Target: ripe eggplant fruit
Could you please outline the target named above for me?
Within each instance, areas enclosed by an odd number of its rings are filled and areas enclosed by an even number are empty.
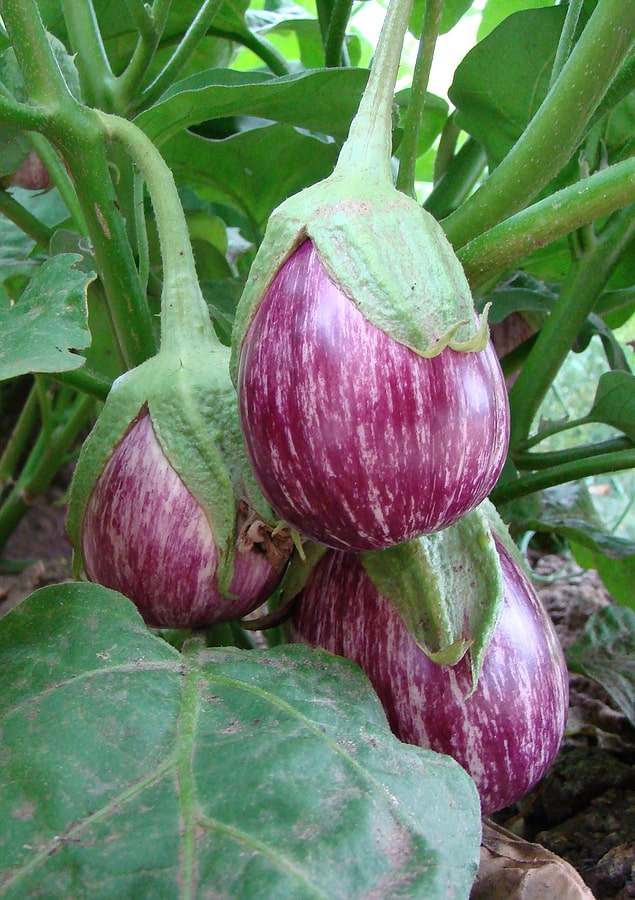
[[[210,522],[203,509],[169,462],[155,435],[150,415],[146,411],[131,426],[115,449],[98,479],[84,511],[81,535],[81,549],[86,572],[90,580],[122,593],[134,602],[148,626],[194,628],[233,620],[250,612],[267,598],[281,578],[291,545],[277,544],[271,536],[272,529],[253,516],[249,520],[245,506],[237,521],[238,540],[229,590],[221,593],[217,579],[218,554]]]
[[[418,645],[392,604],[380,593],[365,570],[362,556],[329,549],[319,560],[297,600],[292,619],[292,640],[323,648],[356,662],[367,674],[383,704],[392,730],[401,740],[453,756],[468,772],[477,784],[484,814],[492,813],[521,798],[540,780],[556,755],[564,733],[568,706],[568,677],[563,653],[551,622],[520,565],[495,536],[505,590],[500,615],[484,654],[479,678],[474,686],[467,653],[453,666],[435,664]]]
[[[503,467],[509,436],[508,400],[501,369],[489,341],[486,315],[479,322],[464,271],[438,223],[414,200],[394,188],[391,169],[391,111],[395,78],[409,12],[407,1],[393,0],[388,9],[366,90],[332,176],[284,201],[272,214],[238,307],[233,338],[232,376],[239,392],[242,428],[252,465],[264,495],[287,523],[311,539],[335,548],[359,551],[377,550],[445,527],[477,506],[493,488]]]
[[[281,268],[256,312],[239,362],[240,408],[248,452],[264,494],[281,518],[309,537],[333,547],[358,551],[380,549],[450,525],[486,498],[502,469],[507,449],[508,427],[507,394],[496,355],[490,343],[480,352],[465,353],[448,347],[432,358],[423,358],[370,323],[329,277],[312,242],[307,239]]]

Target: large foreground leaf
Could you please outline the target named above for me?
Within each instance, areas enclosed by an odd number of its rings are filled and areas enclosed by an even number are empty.
[[[0,893],[3,897],[94,898],[178,897],[303,898],[407,897],[445,900],[467,896],[477,865],[480,835],[479,809],[474,785],[461,768],[448,758],[399,743],[389,732],[378,700],[357,667],[324,653],[295,645],[265,652],[209,649],[195,639],[185,644],[183,655],[147,630],[131,604],[118,594],[93,585],[70,584],[42,589],[0,621],[0,754],[3,776],[0,788]]]

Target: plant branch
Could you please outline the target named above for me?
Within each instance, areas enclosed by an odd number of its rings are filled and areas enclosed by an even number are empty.
[[[27,444],[31,437],[39,416],[39,395],[37,385],[32,385],[27,398],[23,405],[19,416],[13,428],[9,439],[0,457],[0,495],[4,486],[13,480],[20,460],[24,454]]]
[[[554,85],[519,140],[480,188],[442,223],[454,248],[459,248],[525,206],[560,170],[573,154],[611,83],[632,48],[635,37],[635,0],[600,0]]]
[[[525,444],[536,414],[551,384],[618,261],[622,252],[635,235],[635,209],[630,207],[613,216],[605,226],[593,249],[573,262],[554,308],[545,321],[509,395],[512,418],[510,441],[512,453]]]
[[[52,231],[17,201],[9,191],[2,189],[0,193],[0,213],[16,225],[38,245],[44,250],[48,249],[49,243],[52,235]]]
[[[223,0],[204,0],[200,8],[169,60],[150,85],[141,92],[140,102],[143,107],[149,107],[175,80],[189,60],[201,41],[205,36],[211,24],[222,4]]]
[[[559,76],[570,54],[574,43],[576,30],[580,14],[582,10],[583,0],[569,0],[567,7],[564,24],[560,37],[552,69],[550,83],[549,87],[551,88]]]
[[[145,4],[136,0],[128,0],[127,5],[139,34],[136,46],[132,56],[125,69],[117,80],[116,90],[116,109],[119,114],[125,114],[136,99],[140,92],[143,79],[152,61],[164,30],[170,5],[170,1],[154,4],[151,10]]]
[[[416,194],[415,189],[415,175],[419,132],[424,109],[426,94],[436,43],[438,37],[444,0],[426,0],[424,19],[412,80],[408,105],[403,125],[403,135],[399,153],[399,167],[396,182],[397,189],[414,198]]]
[[[115,79],[104,46],[92,0],[62,0],[62,9],[72,51],[74,52],[84,100],[87,105],[112,110]]]
[[[122,145],[140,169],[146,182],[154,210],[162,258],[164,279],[161,321],[161,349],[174,349],[184,352],[193,348],[195,340],[204,340],[206,348],[219,343],[210,318],[208,308],[200,288],[187,224],[172,173],[155,145],[137,126],[127,120],[96,111],[107,135]]]
[[[512,481],[507,481],[495,488],[491,495],[491,499],[497,506],[520,498],[529,494],[565,483],[596,475],[635,468],[635,449],[604,453],[554,466],[539,472],[535,472]]]
[[[452,158],[423,204],[424,208],[428,210],[435,218],[440,219],[448,215],[462,202],[467,198],[485,169],[486,161],[486,154],[480,143],[470,137],[465,142],[458,152]]]
[[[494,273],[506,268],[529,255],[533,251],[584,225],[605,217],[635,201],[635,157],[602,170],[541,200],[495,226],[461,248],[457,254],[473,288],[485,282]]]
[[[325,67],[337,67],[342,65],[345,49],[346,31],[350,17],[353,4],[353,0],[335,0],[331,13],[324,43]]]
[[[589,444],[583,444],[560,450],[541,452],[523,452],[515,454],[513,461],[518,470],[526,472],[549,469],[567,463],[631,449],[633,448],[633,441],[625,436],[620,436]]]

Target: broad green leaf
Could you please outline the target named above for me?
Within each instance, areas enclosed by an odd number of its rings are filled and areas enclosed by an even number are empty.
[[[82,357],[70,351],[84,349],[90,345],[90,334],[88,330],[86,294],[88,284],[94,276],[78,270],[73,265],[82,259],[78,254],[61,254],[45,262],[28,284],[19,300],[11,305],[5,302],[0,308],[0,332],[2,339],[0,346],[0,381],[31,372],[47,373],[67,371],[81,367],[85,361]]]
[[[556,287],[520,272],[510,281],[502,281],[490,293],[479,299],[479,306],[481,310],[486,303],[492,303],[487,320],[492,324],[498,323],[514,312],[537,313],[541,318],[552,309],[558,294]]]
[[[154,141],[161,143],[184,129],[213,118],[233,116],[254,116],[330,135],[340,141],[344,141],[368,76],[367,70],[347,68],[308,72],[276,78],[260,73],[246,73],[223,69],[202,72],[174,85],[171,93],[150,109],[139,115],[135,121]]]
[[[480,23],[477,34],[477,39],[480,41],[495,28],[506,18],[512,14],[521,10],[546,7],[555,5],[555,0],[488,0],[483,9]]]
[[[635,542],[612,534],[601,520],[586,486],[581,482],[573,482],[545,490],[531,497],[529,502],[510,503],[504,507],[503,518],[507,521],[513,520],[517,529],[542,533],[556,533],[597,553],[615,560],[622,560],[635,554]]]
[[[612,558],[585,546],[581,546],[572,541],[571,550],[577,562],[586,569],[595,569],[606,588],[616,601],[621,605],[635,610],[635,547],[632,555],[620,558]]]
[[[403,897],[433,900],[467,896],[479,857],[480,823],[476,787],[463,770],[449,758],[400,743],[388,730],[381,705],[360,670],[346,661],[296,645],[269,651],[209,649],[196,639],[185,643],[182,654],[146,629],[132,604],[120,595],[95,585],[73,583],[41,589],[0,621],[0,755],[3,765],[0,798],[0,819],[9,825],[0,842],[2,897],[20,899],[26,896],[111,898],[144,897],[336,898]]]
[[[449,94],[451,100],[457,108],[457,123],[482,144],[486,151],[490,168],[494,168],[516,142],[539,107],[547,92],[554,58],[565,14],[564,6],[520,11],[506,19],[490,34],[470,51],[457,68]]]
[[[591,615],[585,624],[584,632],[566,653],[567,662],[570,670],[588,677],[598,682],[610,695],[631,722],[635,725],[635,610],[626,608],[609,606]]]
[[[631,439],[635,441],[635,377],[632,373],[624,371],[611,371],[603,374],[600,378],[592,408],[589,413],[589,419],[596,422],[600,422],[619,429]]]
[[[330,174],[337,160],[338,146],[332,142],[326,143],[303,134],[291,126],[273,125],[241,133],[222,141],[210,141],[188,132],[178,135],[163,146],[163,155],[177,177],[202,192],[205,199],[229,206],[247,215],[257,229],[263,229],[273,209],[289,196]]]

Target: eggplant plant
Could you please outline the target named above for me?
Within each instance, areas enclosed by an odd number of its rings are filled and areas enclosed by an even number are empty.
[[[9,825],[0,844],[0,892],[5,896],[361,896],[468,897],[478,868],[481,814],[520,798],[544,772],[562,739],[567,685],[561,652],[512,545],[544,533],[598,571],[625,609],[589,626],[569,665],[598,679],[635,718],[635,691],[623,651],[632,648],[633,531],[609,529],[592,503],[586,480],[635,468],[632,356],[620,330],[635,312],[634,0],[515,4],[513,15],[496,0],[477,11],[466,0],[390,1],[381,38],[365,38],[351,3],[154,2],[119,5],[100,0],[0,0],[0,571],[20,569],[13,542],[35,503],[63,490],[75,579],[37,591],[0,618],[0,818]],[[545,414],[545,400],[571,355],[592,346],[605,360],[589,409],[565,421]],[[437,38],[468,15],[481,15],[478,37],[454,72],[446,98],[429,91]],[[512,709],[506,700],[534,667],[541,671]],[[281,622],[295,596],[294,642]],[[401,54],[406,29],[417,48],[413,61]],[[351,658],[299,645],[300,638]]]

